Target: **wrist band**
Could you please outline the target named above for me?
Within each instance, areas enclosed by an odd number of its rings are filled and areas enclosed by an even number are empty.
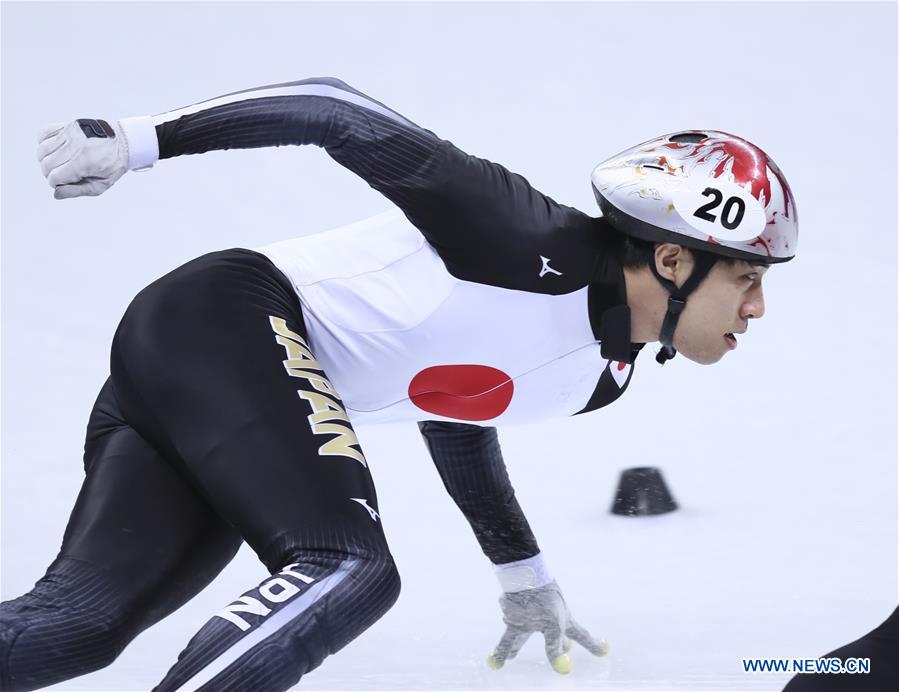
[[[540,587],[550,583],[553,579],[540,553],[534,556],[523,560],[507,563],[494,565],[494,569],[501,586],[506,594]]]
[[[159,158],[158,141],[152,117],[146,116],[121,119],[118,123],[127,141],[128,149],[128,170],[143,170],[151,168]]]

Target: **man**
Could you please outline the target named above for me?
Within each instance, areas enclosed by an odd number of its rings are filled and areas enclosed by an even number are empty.
[[[545,635],[547,657],[560,674],[572,669],[566,649],[572,639],[599,656],[608,649],[573,620],[510,487],[494,426],[584,413],[612,403],[627,387],[637,353],[649,341],[661,341],[660,363],[680,352],[700,363],[714,363],[737,345],[736,337],[765,312],[761,280],[769,265],[794,257],[797,237],[796,208],[783,175],[760,149],[723,132],[684,132],[650,141],[598,166],[592,177],[604,217],[598,219],[555,202],[503,167],[467,154],[337,79],[313,79],[238,92],[150,118],[80,120],[44,129],[37,156],[57,199],[101,194],[128,170],[151,167],[160,159],[220,149],[316,143],[393,202],[398,210],[334,231],[250,250],[240,248],[204,255],[161,278],[135,296],[113,338],[110,377],[102,389],[88,425],[85,459],[87,474],[57,558],[32,592],[0,606],[0,679],[5,689],[34,689],[108,665],[132,638],[198,593],[228,562],[245,539],[273,575],[218,612],[191,640],[156,690],[284,690],[363,631],[392,605],[400,582],[382,530],[374,487],[353,424],[417,420],[442,478],[498,573],[506,630],[488,663],[499,668],[537,630]]]

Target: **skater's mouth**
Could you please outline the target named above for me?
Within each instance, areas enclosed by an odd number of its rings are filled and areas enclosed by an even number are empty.
[[[737,348],[737,339],[733,333],[727,333],[724,335],[724,339],[729,349],[729,350],[733,350]]]

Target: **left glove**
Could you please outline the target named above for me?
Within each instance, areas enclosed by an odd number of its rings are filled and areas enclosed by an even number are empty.
[[[494,669],[500,669],[508,659],[514,658],[531,634],[538,632],[544,634],[546,655],[555,671],[564,675],[571,671],[573,664],[567,653],[573,639],[597,657],[608,653],[608,643],[603,639],[596,640],[572,618],[557,583],[553,581],[541,587],[502,594],[500,602],[506,628],[494,652],[488,659],[488,666]]]
[[[148,118],[131,118],[111,124],[103,119],[80,119],[64,124],[49,125],[42,129],[38,137],[37,157],[43,174],[54,189],[54,198],[61,199],[83,196],[96,196],[102,194],[129,170],[150,167],[158,157],[158,147],[152,121]],[[130,146],[129,139],[138,139],[138,148]]]

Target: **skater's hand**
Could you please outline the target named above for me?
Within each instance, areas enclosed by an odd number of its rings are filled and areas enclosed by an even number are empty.
[[[39,133],[37,155],[43,174],[54,191],[54,198],[62,199],[84,196],[96,196],[103,193],[128,171],[129,154],[127,138],[118,123],[110,125],[106,120],[80,119],[66,124],[55,124],[44,127]]]
[[[601,656],[607,653],[609,644],[603,639],[596,640],[572,618],[557,583],[553,581],[541,587],[506,593],[499,600],[507,627],[492,655],[488,657],[488,665],[495,670],[501,668],[507,659],[514,658],[531,634],[539,631],[544,635],[546,654],[554,670],[564,675],[572,670],[572,661],[567,653],[571,647],[571,640],[576,641],[594,655]]]

